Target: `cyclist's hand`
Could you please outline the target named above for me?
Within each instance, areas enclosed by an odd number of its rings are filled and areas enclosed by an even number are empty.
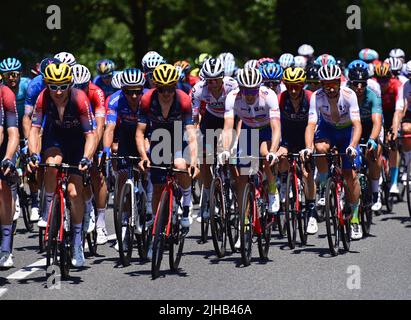
[[[272,166],[276,163],[278,162],[278,158],[276,154],[272,152],[270,152],[266,155],[266,159],[269,163],[271,167]]]
[[[199,172],[199,168],[195,165],[190,165],[188,168],[188,173],[191,178],[194,179],[198,176],[200,171]]]
[[[306,161],[310,157],[313,152],[310,148],[306,148],[300,151],[300,156],[302,160],[302,161]]]
[[[3,172],[4,176],[6,176],[10,173],[16,170],[15,165],[10,159],[3,159],[1,162],[1,168]]]
[[[24,139],[24,147],[21,148],[21,152],[25,157],[28,153],[28,143],[27,139]]]
[[[367,143],[367,149],[370,151],[376,151],[378,147],[378,145],[376,141],[375,140],[370,138]]]
[[[226,163],[228,160],[230,156],[230,155],[229,151],[224,151],[220,153],[219,152],[217,159],[218,157],[218,163],[222,165]]]
[[[279,158],[285,157],[287,154],[287,150],[285,148],[281,148],[276,152],[276,156]]]
[[[140,161],[138,165],[139,165],[140,169],[144,172],[150,167],[150,163],[151,164],[149,159],[144,159]]]
[[[354,147],[350,146],[348,148],[347,146],[346,153],[346,154],[352,158],[355,158],[357,155],[357,151]]]
[[[86,171],[87,169],[91,168],[92,164],[92,160],[89,159],[85,157],[83,157],[80,162],[79,165],[79,170],[82,171]]]
[[[109,147],[104,147],[103,150],[98,153],[98,164],[100,167],[102,156],[103,158],[103,154],[107,155],[105,157],[105,159],[106,161],[110,159],[111,153],[111,148]]]
[[[27,166],[28,171],[31,173],[35,171],[38,167],[38,165],[41,161],[41,158],[39,154],[34,153],[34,154],[31,155],[29,162]]]

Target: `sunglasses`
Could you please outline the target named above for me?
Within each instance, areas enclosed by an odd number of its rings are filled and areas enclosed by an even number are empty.
[[[259,91],[259,88],[241,88],[241,93],[245,96],[254,96],[258,95]]]
[[[365,81],[352,81],[350,82],[350,86],[352,86],[357,88],[362,87],[360,88],[365,88],[367,86],[367,82]]]
[[[21,73],[17,71],[13,71],[11,72],[7,72],[3,73],[3,76],[8,79],[13,78],[17,78],[19,77]]]
[[[58,85],[51,84],[49,85],[48,86],[49,90],[54,91],[63,91],[67,90],[70,86],[70,84]]]
[[[130,96],[135,94],[136,95],[140,95],[144,92],[143,91],[142,89],[123,89],[123,91],[126,95],[130,95]]]
[[[103,79],[107,79],[112,78],[113,74],[104,74],[106,75],[101,75],[102,80]]]
[[[88,88],[89,84],[88,83],[85,83],[81,84],[75,84],[74,87],[78,89],[84,90]]]
[[[285,84],[285,85],[288,91],[289,90],[301,90],[304,86],[304,84],[302,83],[298,84]]]
[[[280,84],[280,81],[268,81],[263,83],[264,85],[265,86],[271,88],[276,86]]]
[[[160,94],[165,93],[171,93],[175,92],[176,88],[175,86],[161,86],[157,88],[157,90]]]
[[[211,79],[206,79],[207,83],[210,83],[217,82],[223,79],[224,78],[209,78]]]
[[[325,83],[323,82],[322,84],[323,88],[327,90],[328,89],[335,89],[340,87],[340,82],[335,82]]]

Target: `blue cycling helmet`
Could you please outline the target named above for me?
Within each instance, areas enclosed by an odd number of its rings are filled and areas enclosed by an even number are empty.
[[[360,59],[366,62],[371,62],[379,59],[379,55],[378,54],[375,50],[367,48],[363,48],[359,53],[359,59]]]
[[[348,69],[350,70],[355,68],[368,69],[368,64],[362,60],[356,59],[358,60],[354,60],[348,65]]]
[[[39,69],[40,69],[40,73],[43,77],[44,76],[46,67],[50,64],[55,64],[62,63],[57,58],[49,57],[47,58],[46,58],[41,61]]]
[[[96,68],[99,75],[110,75],[114,72],[115,68],[115,63],[111,60],[107,59],[103,59],[96,62]]]
[[[20,71],[22,66],[20,61],[18,59],[14,58],[5,58],[7,59],[2,60],[0,64],[0,72],[1,72]]]
[[[321,66],[330,65],[335,65],[337,64],[336,60],[332,55],[326,54],[322,54],[315,59],[314,64]]]
[[[262,75],[263,81],[281,81],[283,73],[283,69],[279,64],[272,62],[271,63],[267,63],[260,65],[259,69]]]

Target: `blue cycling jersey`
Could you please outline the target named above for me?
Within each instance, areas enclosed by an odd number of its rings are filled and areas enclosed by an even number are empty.
[[[106,98],[116,92],[118,89],[112,87],[110,82],[107,86],[105,83],[104,83],[100,75],[98,75],[93,79],[93,83],[95,84],[102,89],[105,95],[105,99]],[[115,72],[114,74],[116,74]]]
[[[134,112],[129,106],[127,100],[123,91],[119,90],[111,95],[108,105],[107,115],[106,120],[106,124],[116,124],[118,119],[122,126],[133,127],[131,128],[136,128],[138,120],[138,107]]]
[[[25,114],[31,116],[32,113],[37,99],[42,90],[46,89],[46,85],[43,79],[42,75],[39,75],[32,79],[27,89],[27,92],[25,100]]]
[[[25,102],[26,96],[28,89],[29,84],[31,80],[31,79],[24,77],[23,76],[20,80],[19,87],[18,91],[16,95],[16,104],[18,115],[19,122],[21,122],[24,115],[25,109]]]

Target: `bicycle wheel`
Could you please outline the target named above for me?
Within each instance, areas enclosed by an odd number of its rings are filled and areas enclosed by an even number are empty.
[[[173,272],[177,271],[181,260],[185,239],[186,230],[180,225],[180,220],[175,218],[175,222],[171,224],[170,236],[167,240],[170,242],[169,251],[169,260],[170,268]]]
[[[304,188],[301,181],[301,188],[300,186],[298,191],[299,201],[299,210],[297,216],[298,227],[301,244],[304,246],[307,244],[307,232],[308,218],[307,213],[305,209],[305,197]]]
[[[285,212],[285,216],[287,232],[288,244],[291,250],[295,248],[297,231],[297,219],[295,209],[296,198],[297,193],[292,173],[289,173],[287,178],[286,189]]]
[[[135,233],[137,242],[138,253],[141,259],[146,260],[149,246],[151,239],[152,227],[147,227],[146,222],[147,222],[146,211],[147,197],[144,192],[139,192],[141,193],[136,194],[136,215],[138,218],[136,222],[136,228],[140,231]]]
[[[71,266],[71,244],[70,233],[65,231],[63,231],[63,240],[60,244],[60,267],[61,275],[63,280],[67,279],[69,275],[69,271]]]
[[[29,232],[33,232],[34,228],[34,224],[30,220],[30,213],[31,209],[29,193],[27,193],[25,189],[26,183],[25,185],[24,183],[23,188],[17,187],[18,194],[20,201],[20,207],[22,211],[23,215],[23,220],[27,231]],[[27,188],[28,190],[28,185]]]
[[[153,250],[151,270],[152,278],[154,281],[159,275],[160,269],[163,256],[166,238],[166,230],[169,212],[169,204],[170,196],[169,192],[165,191],[162,195],[158,212],[156,218],[154,234],[152,251]]]
[[[337,213],[338,207],[339,205],[337,201],[337,195],[336,193],[340,190],[336,190],[336,186],[335,181],[331,178],[329,178],[326,185],[325,198],[326,201],[325,206],[325,216],[327,235],[328,242],[330,251],[332,256],[335,256],[339,254],[340,229]]]
[[[407,169],[407,176],[406,187],[407,203],[408,211],[411,218],[411,188],[410,184],[411,174],[411,166],[409,165]]]
[[[260,223],[262,231],[262,232],[258,237],[258,245],[259,255],[261,260],[266,260],[268,259],[268,255],[270,244],[271,239],[272,221],[272,216],[268,214],[269,213],[265,210],[261,212]],[[267,198],[266,201],[268,201]]]
[[[350,250],[351,236],[351,215],[346,213],[350,212],[349,211],[348,209],[347,212],[344,210],[343,215],[344,213],[344,224],[342,225],[340,225],[340,235],[343,245],[344,250],[348,252]]]
[[[252,253],[253,231],[253,213],[255,201],[253,193],[253,189],[249,183],[245,187],[243,194],[242,208],[240,216],[240,235],[241,247],[240,249],[242,262],[245,266],[249,266],[251,261]]]
[[[46,243],[46,265],[47,269],[45,270],[48,278],[51,274],[49,271],[49,266],[54,265],[58,266],[58,248],[59,250],[58,241],[58,235],[61,222],[60,223],[61,216],[60,197],[54,194],[51,206],[51,210],[50,214],[51,214],[48,227],[48,237]]]
[[[192,190],[192,194],[193,204],[198,204],[200,203],[201,195],[202,188],[201,187],[200,181],[197,179],[193,179],[192,182],[191,186]]]
[[[227,239],[225,215],[225,206],[223,192],[223,186],[221,178],[217,176],[212,182],[210,190],[210,217],[211,233],[213,241],[213,245],[217,255],[220,259],[225,256]]]
[[[122,189],[120,198],[119,209],[117,212],[117,232],[118,250],[121,262],[124,267],[129,266],[132,254],[133,247],[134,227],[131,226],[132,212],[132,199],[133,187],[130,183],[125,183]]]
[[[389,182],[389,178],[390,180],[389,174],[387,174],[383,164],[383,166],[381,172],[382,182],[381,189],[382,187],[382,192],[383,202],[385,205],[388,213],[391,213],[393,208],[393,198],[390,194],[389,189],[390,189]]]
[[[371,226],[372,222],[372,215],[371,204],[372,202],[370,188],[368,179],[366,175],[365,175],[360,178],[364,180],[362,184],[363,188],[361,191],[361,194],[359,208],[359,216],[361,221],[361,225],[364,236],[368,236],[370,233]]]
[[[238,249],[235,248],[235,245],[239,238],[240,228],[240,219],[239,215],[238,202],[235,190],[230,187],[229,195],[227,196],[228,200],[227,206],[229,209],[227,213],[226,212],[227,234],[228,238],[230,247],[232,253],[238,252]]]

